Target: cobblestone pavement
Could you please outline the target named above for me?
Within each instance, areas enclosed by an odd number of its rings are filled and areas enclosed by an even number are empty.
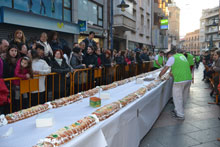
[[[161,114],[151,130],[146,135],[142,140],[139,147],[220,147],[220,142],[216,140],[220,137],[220,120],[217,119],[220,115],[220,106],[216,105],[211,105],[207,103],[215,100],[208,95],[211,91],[208,84],[202,81],[203,73],[203,67],[201,63],[199,69],[195,69],[195,81],[192,85],[190,91],[190,95],[185,106],[185,121],[173,119],[170,112],[174,107],[171,101],[168,103]]]

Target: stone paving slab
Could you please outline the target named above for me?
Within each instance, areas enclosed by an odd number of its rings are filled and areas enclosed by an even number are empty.
[[[200,68],[195,71],[195,83],[191,85],[190,95],[185,106],[185,120],[183,121],[177,120],[173,118],[170,113],[175,107],[171,101],[168,103],[150,131],[146,135],[142,140],[139,147],[220,147],[220,142],[216,139],[220,137],[220,120],[217,119],[220,115],[220,106],[216,105],[211,105],[207,102],[213,102],[215,98],[211,98],[210,95],[211,89],[210,91],[209,85],[201,80],[203,76],[203,68],[201,65]]]

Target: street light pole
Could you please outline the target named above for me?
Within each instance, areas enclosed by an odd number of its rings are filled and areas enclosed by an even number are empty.
[[[111,16],[110,21],[110,33],[111,45],[111,49],[113,52],[113,20],[114,22],[113,17],[114,19],[113,12],[113,0],[110,0],[111,2],[110,6],[111,4],[111,9],[110,16]]]
[[[113,52],[113,24],[114,20],[113,9],[113,0],[110,0],[111,2],[110,6],[111,4],[111,9],[110,16],[111,14],[110,22],[111,20],[110,25],[110,31],[111,45],[111,49]],[[128,3],[127,5],[124,0],[123,0],[121,2],[121,4],[117,5],[117,7],[122,9],[120,10],[124,12],[126,7],[127,9],[129,7]]]

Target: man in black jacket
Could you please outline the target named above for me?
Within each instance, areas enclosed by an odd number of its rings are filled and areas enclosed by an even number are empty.
[[[94,53],[94,48],[91,46],[90,45],[87,49],[87,53],[83,58],[83,64],[85,64],[87,68],[94,68],[98,66],[97,60],[98,60],[96,55]]]
[[[95,51],[97,48],[97,46],[95,41],[93,40],[95,35],[95,32],[91,31],[89,34],[89,36],[85,39],[82,41],[85,42],[85,51],[83,51],[87,53],[88,46],[92,46],[94,49]]]

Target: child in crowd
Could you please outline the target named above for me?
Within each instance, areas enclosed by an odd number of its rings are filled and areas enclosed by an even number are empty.
[[[18,60],[15,70],[14,75],[16,77],[18,77],[22,79],[28,79],[33,77],[32,66],[32,62],[30,58],[25,56]],[[20,80],[16,80],[12,82],[15,86],[15,99],[17,102],[18,103],[18,102],[20,98]],[[28,98],[27,94],[23,94],[23,99],[24,97],[23,104],[23,109],[28,107]],[[15,103],[17,107],[20,105],[18,104]]]

